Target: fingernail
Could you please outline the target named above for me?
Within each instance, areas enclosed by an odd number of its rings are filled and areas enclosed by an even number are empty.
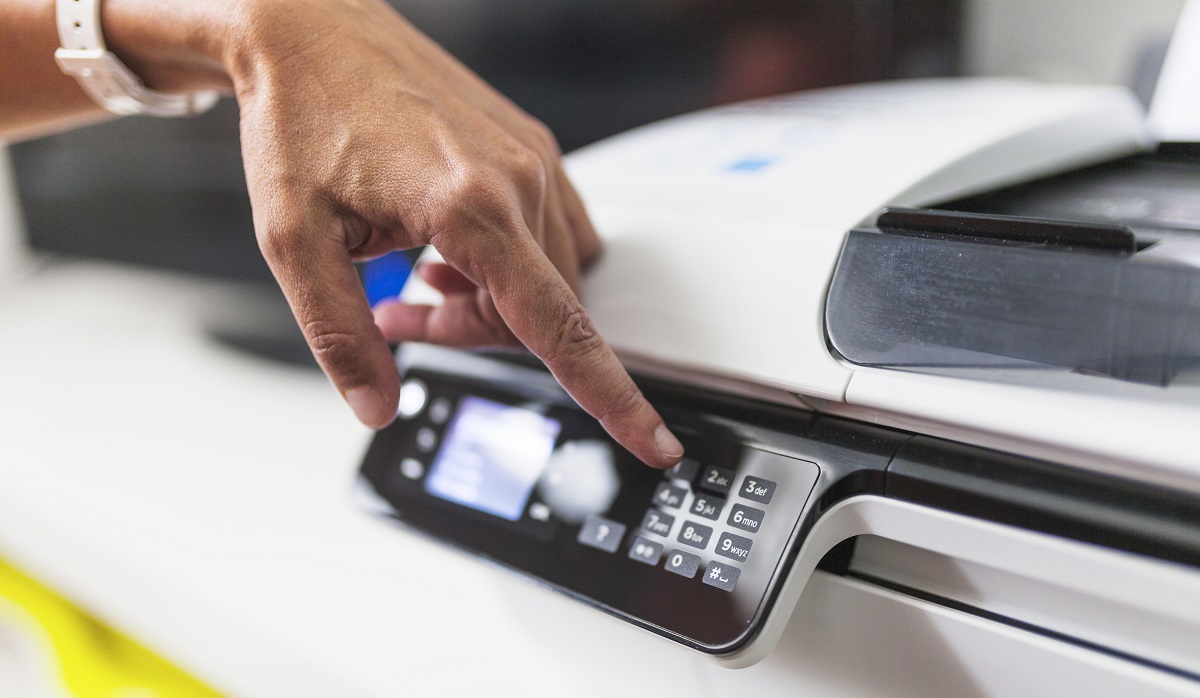
[[[375,389],[368,387],[360,387],[348,390],[345,394],[344,398],[361,423],[369,427],[376,428],[387,421],[386,409],[383,398]]]
[[[659,425],[655,432],[655,437],[657,446],[663,456],[677,462],[683,455],[684,451],[684,447],[665,425]]]

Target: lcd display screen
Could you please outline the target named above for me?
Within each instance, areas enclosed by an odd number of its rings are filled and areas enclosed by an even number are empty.
[[[507,405],[472,396],[462,398],[426,481],[426,489],[433,495],[515,522],[522,516],[531,491],[546,465],[561,427],[561,423],[529,409]]]

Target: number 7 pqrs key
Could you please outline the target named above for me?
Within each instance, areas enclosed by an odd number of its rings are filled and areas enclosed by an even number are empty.
[[[674,517],[652,508],[645,513],[641,526],[645,530],[651,533],[665,537],[669,535],[671,528],[674,522]]]

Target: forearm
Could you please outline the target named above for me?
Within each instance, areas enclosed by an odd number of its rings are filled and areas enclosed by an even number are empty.
[[[109,48],[152,88],[169,92],[230,88],[231,84],[223,67],[222,18],[233,14],[225,2],[213,0],[198,3],[185,0],[103,0],[101,7],[102,28]],[[55,0],[5,0],[0,3],[0,140],[18,140],[70,127],[84,121],[104,118],[107,114],[86,95],[75,80],[61,73],[54,59],[54,51],[60,45],[55,22]]]
[[[60,73],[53,56],[58,40],[55,19],[54,0],[5,0],[0,6],[0,128],[0,139],[13,140],[36,135],[67,126],[88,118],[98,118],[103,112],[79,87],[73,79]]]

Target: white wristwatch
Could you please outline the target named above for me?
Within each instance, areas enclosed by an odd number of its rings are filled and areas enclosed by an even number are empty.
[[[101,30],[100,11],[100,0],[57,0],[56,8],[58,32],[61,46],[55,53],[55,58],[63,72],[76,78],[87,93],[98,103],[110,112],[123,115],[142,114],[164,117],[190,116],[207,111],[218,101],[220,95],[216,90],[183,94],[168,94],[148,89],[140,79],[112,53],[107,50]]]

